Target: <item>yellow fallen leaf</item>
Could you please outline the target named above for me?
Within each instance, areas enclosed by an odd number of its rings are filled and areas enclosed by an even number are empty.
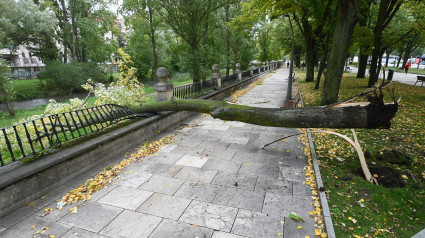
[[[310,238],[310,236],[305,236],[305,238]]]
[[[27,205],[34,205],[35,203],[36,202],[31,202]]]
[[[406,175],[402,175],[401,177],[406,180],[408,180],[408,177]]]
[[[50,235],[49,238],[55,238],[55,235]]]
[[[319,229],[315,229],[315,236],[320,236],[321,233]]]
[[[42,195],[41,199],[45,199],[47,197],[43,196]]]
[[[251,164],[247,164],[247,166],[251,166]]]
[[[47,231],[51,229],[48,227],[45,227],[42,229]]]
[[[377,178],[379,176],[377,174],[373,174],[373,177]]]
[[[325,233],[321,234],[321,236],[322,238],[326,238],[327,237],[327,233]]]
[[[300,229],[304,228],[301,226],[296,227],[299,229]]]
[[[38,230],[34,233],[37,234],[38,234],[42,231]]]
[[[278,232],[278,236],[281,236],[283,234],[280,232]]]
[[[37,225],[33,225],[32,228],[35,228],[36,226]]]

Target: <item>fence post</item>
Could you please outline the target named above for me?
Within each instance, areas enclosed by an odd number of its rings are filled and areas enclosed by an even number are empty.
[[[217,89],[221,88],[221,76],[219,70],[220,70],[220,66],[218,64],[214,64],[212,68],[213,72],[211,76],[211,79],[214,84],[215,84],[216,88]]]
[[[240,81],[242,80],[242,77],[241,64],[239,63],[236,64],[236,68],[235,72],[237,75],[237,80]]]
[[[168,69],[164,67],[161,67],[157,69],[156,74],[160,82],[154,85],[156,101],[158,102],[163,101],[169,101],[172,99],[173,93],[173,85],[169,83],[168,82],[168,78],[169,80],[170,73]]]
[[[253,63],[251,62],[250,61],[249,66],[250,75],[252,78],[253,74]]]

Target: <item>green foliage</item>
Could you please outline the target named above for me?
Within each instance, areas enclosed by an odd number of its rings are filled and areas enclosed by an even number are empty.
[[[74,93],[82,92],[86,91],[80,86],[90,79],[95,82],[106,83],[107,81],[107,77],[106,73],[101,70],[97,65],[93,63],[73,62],[69,64],[64,64],[60,62],[55,61],[47,64],[45,70],[41,72],[38,76],[41,79],[46,79],[46,84],[47,90],[50,95],[68,95]]]
[[[0,101],[1,101],[7,104],[11,102],[15,99],[15,92],[12,81],[7,77],[9,70],[8,64],[6,60],[0,58]]]

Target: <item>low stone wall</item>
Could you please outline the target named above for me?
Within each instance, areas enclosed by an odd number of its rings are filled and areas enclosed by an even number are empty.
[[[88,171],[98,165],[117,156],[121,155],[127,151],[138,146],[144,141],[152,137],[159,131],[163,131],[172,128],[181,121],[194,114],[189,112],[164,112],[146,119],[141,120],[105,133],[78,144],[69,148],[55,149],[53,153],[29,163],[17,162],[1,168],[0,173],[0,217],[2,217],[69,181]],[[255,76],[200,97],[201,99],[216,100],[220,100],[227,97],[234,91],[245,87],[262,75]]]

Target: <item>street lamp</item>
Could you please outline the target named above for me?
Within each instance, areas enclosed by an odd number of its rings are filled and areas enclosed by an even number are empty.
[[[292,83],[293,71],[294,51],[294,35],[292,23],[289,14],[286,14],[282,16],[284,17],[288,17],[290,25],[292,35],[291,50],[290,65],[290,69],[288,81],[287,91],[286,98],[284,101],[283,108],[291,108],[293,107],[292,92]]]

